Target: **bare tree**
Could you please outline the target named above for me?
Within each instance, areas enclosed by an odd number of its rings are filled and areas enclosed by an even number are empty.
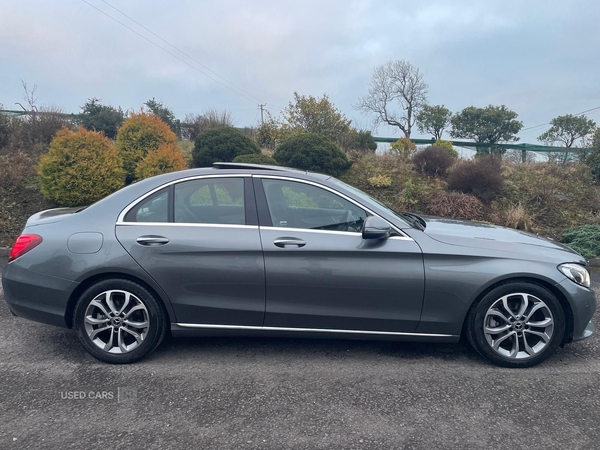
[[[376,68],[371,81],[368,94],[360,99],[355,107],[365,114],[375,114],[375,126],[384,123],[398,128],[409,138],[419,112],[427,100],[428,87],[420,70],[408,62],[403,60],[391,61]]]

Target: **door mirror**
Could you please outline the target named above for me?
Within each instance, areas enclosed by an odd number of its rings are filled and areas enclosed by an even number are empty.
[[[362,233],[362,239],[387,239],[390,235],[392,230],[390,224],[383,219],[377,216],[368,216],[365,221]]]

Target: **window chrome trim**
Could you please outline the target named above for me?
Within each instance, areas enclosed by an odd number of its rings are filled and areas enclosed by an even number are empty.
[[[160,222],[117,222],[115,226],[155,226],[178,227],[192,227],[215,228],[226,228],[249,229],[254,229],[258,230],[258,225],[225,224],[201,223],[186,223]]]
[[[269,179],[277,179],[303,183],[327,190],[341,197],[359,207],[372,215],[380,218],[389,224],[394,231],[401,234],[401,237],[407,240],[413,240],[412,238],[378,214],[375,213],[370,209],[348,196],[332,188],[315,182],[293,177],[268,175],[257,174],[253,174],[252,178]],[[325,230],[316,230],[324,232],[331,233],[331,231]],[[306,231],[306,229],[296,229],[299,230]],[[276,228],[274,227],[265,227],[268,228]]]
[[[307,232],[311,233],[334,234],[341,235],[356,236],[361,237],[361,232],[351,232],[335,230],[306,229],[304,228],[280,227],[260,226],[260,230],[271,230],[285,232]],[[414,241],[409,237],[405,236],[392,236],[387,239]]]
[[[182,182],[208,178],[248,178],[253,176],[250,174],[212,174],[208,175],[199,175],[182,178],[170,181],[155,188],[140,197],[139,197],[126,206],[119,215],[117,219],[117,225],[139,224],[143,222],[125,222],[124,219],[126,215],[129,211],[151,195],[164,188]],[[162,225],[170,223],[168,222],[159,222]]]
[[[385,335],[427,337],[456,337],[456,335],[446,334],[418,333],[382,331],[358,330],[330,329],[300,328],[279,327],[257,326],[229,325],[209,324],[180,323],[176,323],[176,325],[185,328],[215,329],[238,330],[272,331],[301,332],[312,332],[329,333],[352,334]]]

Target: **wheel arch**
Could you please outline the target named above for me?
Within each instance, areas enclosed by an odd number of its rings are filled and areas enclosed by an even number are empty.
[[[461,338],[466,335],[467,320],[471,309],[475,307],[483,297],[496,288],[503,285],[520,282],[534,284],[544,288],[552,293],[556,297],[560,304],[565,315],[565,333],[562,344],[570,342],[573,336],[573,313],[572,308],[564,293],[555,285],[543,279],[519,276],[511,278],[499,280],[491,284],[478,293],[471,303],[463,320]]]
[[[174,322],[174,318],[172,310],[167,305],[169,304],[165,300],[164,295],[144,280],[136,276],[120,272],[105,272],[92,275],[80,282],[78,286],[74,289],[69,298],[65,314],[65,322],[69,328],[73,328],[73,316],[76,304],[81,295],[90,287],[103,280],[110,279],[119,279],[131,281],[141,285],[151,293],[157,300],[168,318],[170,323]]]

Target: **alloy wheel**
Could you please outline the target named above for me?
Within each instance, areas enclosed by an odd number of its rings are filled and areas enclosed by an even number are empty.
[[[553,337],[555,321],[547,304],[539,298],[527,293],[513,293],[504,296],[495,301],[486,312],[483,323],[483,330],[485,338],[491,349],[499,355],[508,358],[522,360],[531,358],[541,353],[550,343]]]
[[[101,293],[94,297],[87,306],[84,316],[85,332],[93,344],[105,352],[116,354],[123,354],[131,352],[141,345],[148,333],[150,323],[148,310],[139,297],[125,290],[110,290]]]

